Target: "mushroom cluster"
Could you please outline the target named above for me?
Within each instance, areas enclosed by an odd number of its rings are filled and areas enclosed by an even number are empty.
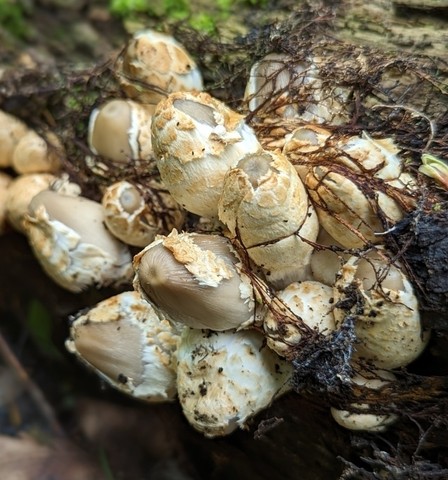
[[[191,425],[209,437],[224,435],[246,425],[250,418],[290,388],[294,357],[305,343],[337,333],[347,316],[355,319],[356,342],[351,363],[354,373],[348,383],[374,390],[395,381],[391,370],[404,367],[421,355],[430,335],[421,328],[417,298],[402,266],[393,260],[383,244],[384,233],[415,206],[416,180],[407,172],[392,139],[333,134],[318,123],[342,124],[349,114],[343,106],[349,92],[339,88],[327,92],[320,82],[318,57],[291,67],[291,58],[272,53],[253,66],[244,102],[255,119],[261,107],[297,126],[273,142],[257,134],[242,115],[202,90],[202,77],[193,59],[175,39],[152,31],[142,31],[132,37],[116,62],[116,77],[126,98],[112,98],[91,112],[88,140],[91,155],[85,161],[91,165],[104,159],[117,167],[137,164],[149,170],[155,166],[159,175],[144,183],[126,177],[105,186],[101,203],[82,197],[76,187],[47,171],[15,166],[22,176],[12,181],[5,176],[6,216],[12,225],[24,233],[45,271],[62,287],[75,292],[93,286],[124,285],[135,290],[118,294],[79,314],[72,322],[67,348],[110,385],[134,397],[152,402],[178,399]],[[9,131],[0,130],[7,140],[0,156],[0,165],[21,165],[39,143],[20,121],[10,118]],[[333,418],[346,428],[380,431],[395,420],[395,415],[370,414],[365,403],[353,403],[346,408],[332,407]],[[312,88],[315,96],[304,95],[304,106],[295,104],[289,91]],[[33,182],[19,198],[20,183],[27,178]],[[19,149],[21,161],[10,163]],[[59,143],[48,139],[48,150]],[[143,249],[131,257],[134,246]],[[19,146],[27,136],[28,147]]]

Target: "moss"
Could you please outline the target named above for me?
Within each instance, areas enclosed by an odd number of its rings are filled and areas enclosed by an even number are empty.
[[[256,9],[260,9],[268,4],[268,0],[216,0],[216,2],[210,2],[207,0],[198,0],[191,2],[184,0],[163,0],[149,4],[146,0],[109,0],[110,11],[115,15],[120,17],[127,21],[146,15],[151,17],[155,17],[169,22],[174,21],[185,20],[189,26],[200,32],[211,35],[217,34],[220,24],[226,21],[234,12],[248,11]]]
[[[15,0],[0,0],[0,25],[12,35],[19,38],[26,38],[27,30],[25,18],[26,13],[24,4],[22,2]]]

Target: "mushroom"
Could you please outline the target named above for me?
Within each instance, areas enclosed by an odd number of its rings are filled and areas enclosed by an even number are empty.
[[[330,236],[325,230],[321,228],[316,242],[316,246],[311,255],[310,262],[310,266],[313,280],[315,280],[329,286],[333,287],[338,273],[341,269],[343,265],[351,255],[345,252],[344,247]]]
[[[26,233],[24,222],[24,218],[28,211],[28,207],[33,197],[43,190],[47,190],[56,179],[54,175],[46,173],[30,174],[17,177],[12,181],[8,189],[5,205],[6,211],[6,216],[8,221],[14,229],[22,233]]]
[[[63,147],[56,135],[49,131],[44,138],[36,133],[34,130],[30,130],[21,137],[14,150],[12,158],[12,165],[15,171],[20,174],[37,173],[56,173],[61,167],[61,161],[65,154]]]
[[[367,243],[382,243],[382,238],[380,234],[403,217],[403,210],[414,207],[413,193],[415,186],[415,181],[411,175],[403,171],[402,161],[397,155],[398,149],[391,139],[373,139],[364,132],[362,136],[344,137],[332,136],[319,128],[307,126],[295,130],[287,140],[283,150],[289,159],[296,164],[296,168],[303,179],[318,215],[320,224],[332,237],[346,248],[361,248]]]
[[[115,73],[122,88],[126,95],[143,103],[155,105],[168,94],[179,91],[190,91],[194,90],[201,91],[203,87],[201,74],[195,62],[182,45],[170,36],[150,29],[140,31],[134,34],[117,60],[116,64]]]
[[[113,387],[131,396],[151,402],[174,400],[177,394],[176,383],[176,351],[180,336],[167,320],[160,316],[149,303],[143,300],[137,292],[124,292],[103,301],[78,316],[71,325],[69,338],[66,342],[67,349],[109,384]]]
[[[307,176],[305,182],[309,194],[312,199],[318,215],[321,226],[334,238],[346,248],[360,248],[369,243],[381,243],[383,239],[380,233],[403,218],[403,211],[396,201],[369,185],[369,179],[359,176],[356,182],[350,179],[348,175],[336,173],[327,167],[319,166],[313,168]],[[369,192],[366,196],[365,190]]]
[[[186,328],[182,334],[177,353],[178,359],[177,376],[179,400],[184,414],[193,427],[208,437],[224,436],[239,428],[244,428],[249,418],[269,406],[274,399],[289,389],[289,381],[292,375],[292,366],[281,359],[271,350],[263,347],[264,337],[256,331],[236,331],[216,332]]]
[[[162,181],[174,198],[178,202],[188,211],[204,217],[218,217],[218,201],[222,191],[223,180],[227,171],[236,164],[245,154],[257,152],[261,147],[253,131],[244,121],[243,117],[206,93],[181,92],[172,94],[166,99],[160,102],[153,117],[152,132],[152,143]]]
[[[383,251],[379,249],[378,253],[372,252],[364,258],[352,257],[343,265],[334,287],[335,308],[334,313],[337,326],[341,325],[347,313],[355,316],[355,330],[357,339],[354,358],[370,363],[379,368],[390,369],[403,367],[415,360],[423,351],[427,343],[429,336],[421,327],[418,302],[411,284],[402,271],[399,264],[392,264]]]
[[[323,335],[330,335],[335,329],[335,323],[333,313],[333,289],[326,285],[313,281],[305,281],[301,282],[294,282],[276,294],[284,310],[288,310],[294,315],[282,314],[285,312],[268,309],[263,322],[267,345],[279,355],[288,358],[294,358],[292,354],[302,340],[303,332],[309,329]]]
[[[13,152],[21,138],[29,131],[28,127],[16,117],[1,110],[0,111],[0,168],[10,167],[12,164]]]
[[[7,214],[6,209],[6,201],[9,194],[8,189],[12,181],[12,177],[0,171],[0,235],[5,231],[6,225]]]
[[[208,328],[218,331],[246,326],[254,321],[255,305],[252,287],[248,278],[242,271],[242,265],[229,240],[221,236],[190,233],[178,233],[175,229],[167,237],[161,236],[134,257],[134,266],[136,273],[134,288],[161,310],[172,320],[194,328]]]
[[[49,190],[45,190],[36,195],[31,201],[25,221],[26,232],[31,246],[37,258],[48,275],[62,287],[73,292],[78,292],[91,286],[119,285],[130,281],[132,274],[131,256],[127,247],[108,232],[104,225],[104,216],[101,204],[82,197],[73,197]]]
[[[338,409],[332,406],[331,413],[335,421],[341,426],[350,430],[376,432],[382,432],[390,425],[396,421],[398,417],[394,414],[381,414],[369,412],[369,405],[365,403],[354,403],[350,405],[354,410]],[[395,376],[391,372],[377,370],[370,372],[356,373],[351,380],[353,384],[363,387],[367,389],[376,390],[381,388],[389,384],[395,380]],[[361,412],[366,409],[366,413]]]
[[[327,84],[320,78],[318,57],[297,60],[288,55],[280,53],[270,53],[252,66],[245,92],[245,99],[248,104],[250,111],[260,113],[269,113],[271,117],[273,112],[284,119],[298,118],[305,122],[322,123],[337,125],[345,123],[348,119],[347,102],[350,92],[347,88]]]
[[[89,119],[88,138],[89,147],[94,154],[99,155],[119,164],[126,164],[134,160],[142,160],[148,162],[152,156],[151,130],[152,115],[155,109],[151,106],[142,105],[130,100],[114,99],[104,103],[92,111]]]
[[[237,236],[255,264],[261,267],[269,282],[277,288],[282,288],[293,281],[304,280],[309,274],[310,258],[313,248],[310,242],[315,242],[318,232],[318,224],[317,217],[312,206],[309,202],[305,188],[294,168],[281,153],[261,151],[254,154],[248,154],[241,159],[236,166],[228,172],[224,180],[223,192],[219,202],[219,218],[229,229],[232,235]]]
[[[107,187],[102,198],[102,204],[104,209],[106,226],[113,235],[128,245],[144,247],[151,243],[155,238],[157,234],[166,234],[174,228],[181,228],[185,217],[184,212],[181,208],[167,192],[162,190],[162,185],[153,183],[153,188],[148,189],[151,195],[146,202],[140,190],[134,185],[126,181],[119,181]]]

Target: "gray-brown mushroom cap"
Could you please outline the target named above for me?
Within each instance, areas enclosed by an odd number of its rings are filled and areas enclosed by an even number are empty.
[[[252,321],[254,316],[254,302],[252,289],[250,283],[240,271],[239,261],[228,240],[217,235],[187,234],[179,234],[175,230],[167,237],[161,237],[137,255],[134,259],[134,267],[137,274],[133,286],[173,320],[195,328],[209,328],[217,331],[240,327]]]

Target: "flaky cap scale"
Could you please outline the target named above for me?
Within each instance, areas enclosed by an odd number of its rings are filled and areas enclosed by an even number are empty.
[[[69,338],[66,342],[66,348],[113,387],[129,395],[151,402],[173,400],[177,394],[176,383],[176,350],[180,338],[178,332],[146,301],[136,292],[125,292],[102,301],[77,317],[71,325]]]
[[[218,331],[245,326],[253,321],[255,308],[252,288],[248,280],[241,272],[239,259],[226,238],[215,235],[180,233],[174,230],[168,237],[161,237],[134,257],[134,268],[136,272],[134,287],[174,321],[196,328],[208,328]]]
[[[252,260],[264,270],[269,280],[273,282],[282,281],[284,276],[286,284],[296,280],[302,280],[313,248],[299,236],[313,243],[318,233],[318,224],[316,215],[310,203],[304,186],[291,163],[280,153],[262,151],[246,155],[225,177],[223,191],[219,203],[219,218],[229,229],[232,234],[238,236]]]
[[[89,146],[93,153],[101,156],[120,164],[126,164],[133,160],[142,160],[149,161],[152,155],[151,136],[151,121],[154,108],[149,106],[141,105],[130,100],[118,99],[113,99],[102,104],[91,112],[89,121],[88,136]]]
[[[217,217],[218,200],[221,193],[224,175],[232,167],[246,154],[258,151],[261,147],[253,131],[244,121],[243,117],[206,93],[181,92],[173,94],[159,104],[153,117],[152,134],[153,148],[163,183],[177,201],[190,212],[207,217]]]
[[[203,87],[201,74],[196,64],[184,47],[171,36],[151,30],[143,30],[134,34],[117,60],[115,72],[121,87],[127,96],[143,103],[155,105],[168,94],[178,91],[190,91],[194,90],[201,91]]]
[[[49,190],[45,190],[36,195],[31,201],[25,221],[26,232],[32,248],[43,268],[56,283],[70,291],[77,292],[92,286],[120,285],[129,281],[132,275],[131,257],[128,248],[108,232],[104,225],[104,216],[101,204],[82,197],[72,197]]]

